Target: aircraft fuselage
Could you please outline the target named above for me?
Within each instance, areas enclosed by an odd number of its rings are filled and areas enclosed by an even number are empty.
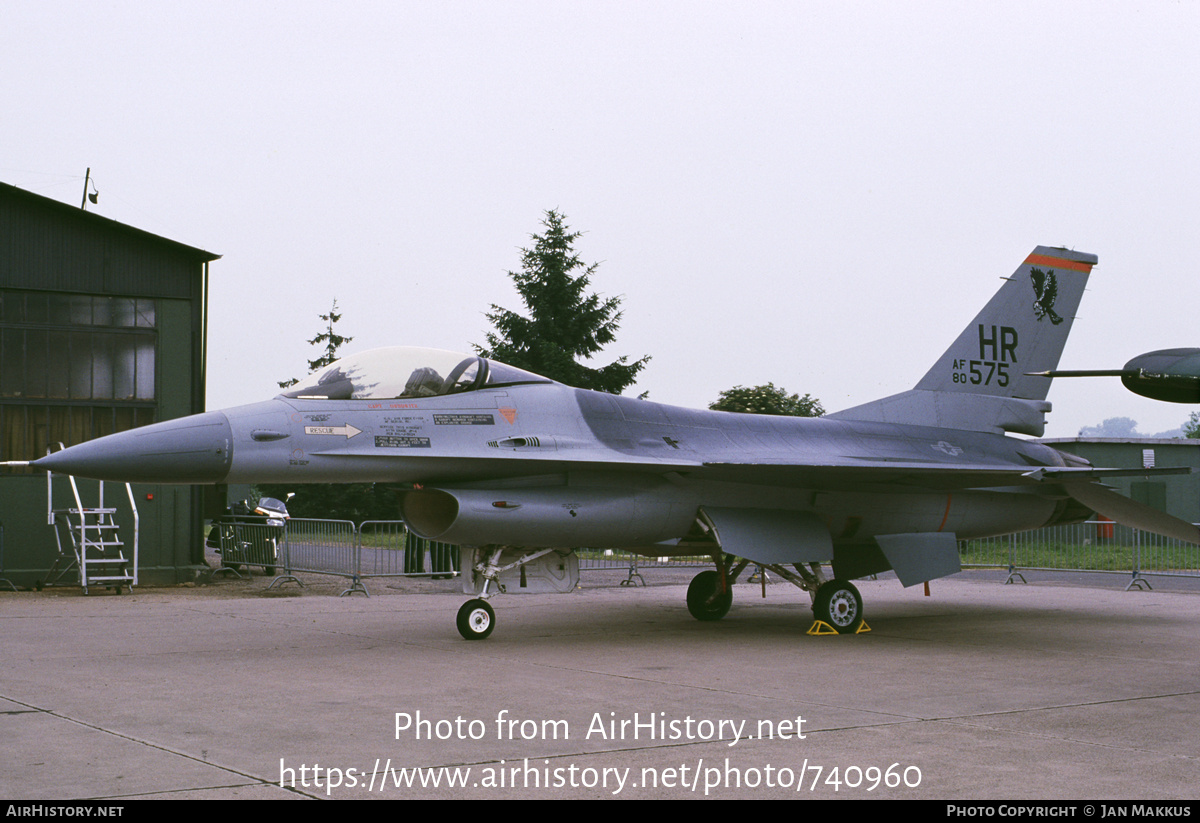
[[[1062,515],[1062,501],[1034,485],[1012,486],[1013,467],[1063,466],[1063,455],[1044,445],[995,434],[904,425],[693,410],[542,382],[442,396],[381,400],[277,399],[148,426],[77,446],[39,461],[45,468],[107,479],[179,483],[250,483],[383,482],[421,486],[406,497],[405,520],[425,535],[463,544],[574,545],[643,548],[670,555],[672,548],[656,544],[686,537],[701,506],[813,512],[827,527],[835,544],[869,541],[875,534],[947,532],[966,538],[1041,526]],[[455,494],[455,513],[422,498],[435,489]],[[1003,472],[1002,488],[984,488],[990,471]],[[948,482],[944,468],[958,469]]]

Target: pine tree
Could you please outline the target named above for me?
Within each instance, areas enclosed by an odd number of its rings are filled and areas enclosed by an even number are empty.
[[[334,329],[335,324],[343,317],[338,311],[337,303],[335,297],[329,314],[319,315],[320,319],[326,323],[326,329],[307,342],[311,345],[325,344],[325,352],[315,360],[309,360],[309,373],[313,373],[335,362],[338,358],[337,352],[340,346],[353,340],[353,337],[346,337],[337,334]],[[282,388],[287,388],[298,383],[300,379],[294,378],[287,381],[281,381],[277,384]]]
[[[487,346],[475,346],[480,355],[548,377],[571,386],[618,394],[632,384],[649,359],[647,355],[631,363],[626,356],[598,369],[584,366],[576,358],[590,358],[614,340],[622,314],[619,297],[604,298],[587,292],[598,264],[585,265],[573,248],[581,232],[571,232],[558,212],[550,209],[543,220],[544,233],[532,235],[533,248],[522,249],[522,271],[509,273],[529,315],[525,316],[493,304],[488,316],[496,331],[486,333]]]

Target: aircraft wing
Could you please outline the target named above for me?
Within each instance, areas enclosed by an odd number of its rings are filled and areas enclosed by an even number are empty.
[[[1085,482],[1120,476],[1141,476],[1191,473],[1188,467],[1168,467],[1152,469],[1100,469],[1085,467],[1023,467],[1010,464],[953,466],[940,463],[851,459],[837,464],[809,465],[770,461],[740,463],[728,462],[707,462],[703,467],[721,478],[739,482],[770,483],[798,487],[835,490],[884,486],[908,486],[928,490],[947,490],[1031,485],[1069,481]]]
[[[1121,494],[1097,481],[1118,476],[1144,476],[1192,473],[1190,467],[1168,467],[1149,469],[1099,469],[1087,467],[1055,467],[973,466],[957,467],[878,463],[868,466],[791,466],[779,464],[728,464],[705,464],[746,482],[762,482],[768,478],[810,488],[833,490],[869,490],[887,487],[907,486],[923,490],[947,491],[1043,484],[1060,485],[1067,495],[1092,510],[1125,525],[1200,545],[1200,528]]]

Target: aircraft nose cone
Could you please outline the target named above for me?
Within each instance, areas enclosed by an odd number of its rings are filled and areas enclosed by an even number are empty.
[[[33,462],[33,466],[44,470],[104,480],[127,482],[194,483],[218,483],[229,473],[232,457],[232,434],[228,418],[221,412],[210,412],[155,424],[103,437],[56,452]]]

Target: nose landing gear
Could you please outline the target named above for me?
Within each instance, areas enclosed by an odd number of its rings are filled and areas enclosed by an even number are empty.
[[[469,640],[481,640],[487,638],[492,632],[495,626],[495,612],[487,601],[480,599],[475,599],[466,602],[459,610],[457,616],[457,628],[463,638]]]

